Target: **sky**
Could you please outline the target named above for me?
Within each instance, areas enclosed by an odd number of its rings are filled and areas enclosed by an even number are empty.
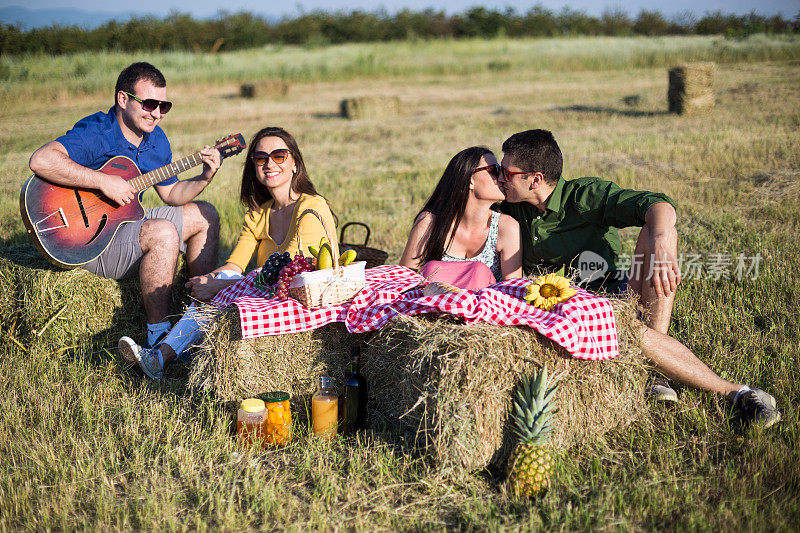
[[[375,0],[290,0],[283,2],[234,3],[211,0],[194,0],[190,2],[175,0],[139,0],[133,2],[104,3],[99,5],[96,0],[0,0],[0,8],[21,7],[29,11],[75,9],[97,12],[165,16],[171,11],[187,12],[198,18],[211,17],[223,9],[229,12],[247,11],[272,18],[290,17],[319,9],[329,11],[351,11],[356,9],[372,11],[382,8],[391,13],[406,8],[413,10],[432,8],[450,13],[457,13],[478,5],[488,8],[504,9],[511,6],[522,13],[538,3],[554,11],[559,11],[566,6],[598,16],[607,8],[620,8],[634,17],[641,9],[656,10],[668,17],[687,10],[699,15],[718,10],[728,13],[744,14],[753,11],[763,15],[779,14],[791,19],[800,12],[800,0],[761,0],[756,3],[744,0],[641,0],[543,0],[539,2],[535,0]]]

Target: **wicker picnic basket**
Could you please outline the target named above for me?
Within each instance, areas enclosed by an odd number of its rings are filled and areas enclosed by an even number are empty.
[[[366,269],[385,264],[389,254],[385,251],[367,246],[371,232],[370,228],[366,224],[359,222],[350,222],[342,226],[340,233],[340,242],[342,248],[352,248],[357,252],[356,260],[366,262]],[[361,226],[366,230],[366,233],[363,244],[345,243],[345,229],[352,225]]]
[[[308,214],[316,216],[321,222],[332,249],[333,268],[300,273],[295,276],[289,287],[288,294],[309,309],[334,306],[349,302],[366,285],[364,270],[366,264],[362,261],[345,266],[339,266],[339,247],[336,239],[332,237],[330,230],[317,212],[312,209],[306,209],[300,215],[299,219]],[[302,242],[298,246],[302,251]]]

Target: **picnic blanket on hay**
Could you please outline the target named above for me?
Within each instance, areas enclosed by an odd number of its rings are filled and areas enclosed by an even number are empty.
[[[407,268],[395,264],[366,269],[366,285],[349,304],[310,310],[291,298],[284,301],[265,297],[265,293],[255,286],[254,278],[260,269],[254,270],[237,283],[220,292],[211,303],[219,308],[234,304],[238,307],[243,339],[261,336],[294,333],[316,328],[334,322],[343,322],[350,333],[361,333],[380,329],[399,314],[444,313],[462,317],[467,323],[484,322],[495,325],[527,326],[562,346],[576,358],[592,360],[610,359],[619,355],[617,331],[612,307],[608,300],[582,290],[566,302],[558,305],[550,312],[533,307],[522,300],[529,280],[515,279],[498,283],[476,292],[464,291],[454,294],[424,296],[421,289],[414,289],[424,280],[420,275]]]

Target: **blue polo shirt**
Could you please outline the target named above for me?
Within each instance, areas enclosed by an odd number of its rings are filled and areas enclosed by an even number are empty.
[[[65,147],[70,159],[83,166],[96,170],[115,156],[125,156],[134,161],[141,172],[145,173],[166,165],[172,162],[172,152],[166,133],[157,125],[152,133],[146,133],[138,147],[130,143],[123,135],[112,106],[108,113],[98,112],[80,120],[66,134],[55,139]],[[175,175],[158,183],[158,185],[169,185],[178,181]]]

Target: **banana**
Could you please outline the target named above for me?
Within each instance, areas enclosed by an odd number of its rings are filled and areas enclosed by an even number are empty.
[[[314,257],[318,257],[319,251],[319,247],[311,245],[309,245],[308,248],[309,253]]]
[[[330,245],[326,242],[320,246],[319,252],[317,256],[317,270],[321,270],[330,268],[333,266],[332,251]]]
[[[347,265],[351,263],[356,259],[357,253],[354,249],[346,249],[341,255],[339,259],[339,263],[343,266]]]

